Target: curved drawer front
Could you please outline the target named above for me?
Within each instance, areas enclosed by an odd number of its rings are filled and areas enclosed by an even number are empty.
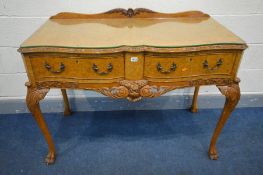
[[[106,56],[108,55],[96,56],[89,55],[85,56],[78,57],[78,56],[74,57],[68,56],[62,57],[64,56],[49,56],[43,57],[39,56],[30,57],[30,60],[36,81],[41,80],[73,79],[76,80],[99,80],[124,79],[124,57],[120,54],[118,55],[114,55]]]
[[[181,56],[157,55],[146,55],[145,58],[144,73],[144,77],[151,78],[177,78],[186,77],[191,75],[190,64],[190,57],[185,56]]]
[[[187,78],[191,79],[195,77],[201,77],[199,76],[208,77],[229,77],[235,74],[236,68],[235,70],[235,65],[237,65],[236,60],[237,53],[233,52],[224,52],[220,53],[214,52],[213,53],[209,52],[194,53],[178,54],[179,55],[174,54],[168,55],[170,54],[146,54],[145,56],[144,77],[150,79],[166,79],[166,81],[173,81],[177,79]]]
[[[235,62],[236,57],[236,53],[214,53],[212,54],[205,54],[194,57],[192,57],[191,62],[191,73],[193,76],[212,75],[231,75],[232,73]]]

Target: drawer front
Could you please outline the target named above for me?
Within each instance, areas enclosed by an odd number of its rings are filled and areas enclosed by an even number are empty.
[[[196,57],[192,57],[191,62],[191,71],[193,76],[208,75],[217,75],[215,74],[222,75],[231,75],[235,63],[236,53],[213,53],[213,54],[194,56]]]
[[[236,61],[237,53],[235,52],[227,52],[221,53],[206,52],[202,53],[181,54],[179,55],[171,54],[169,57],[169,54],[151,55],[150,54],[145,56],[144,77],[148,78],[157,79],[171,79],[169,81],[173,79],[181,78],[187,78],[191,79],[195,77],[202,76],[212,76],[225,77],[234,76],[235,74],[237,64],[240,64]]]
[[[124,59],[122,55],[112,56],[89,56],[75,57],[43,56],[30,57],[30,60],[33,71],[34,76],[36,80],[59,79],[74,79],[78,80],[78,79],[82,80],[88,79],[92,80],[93,79],[105,79],[103,80],[112,79],[117,79],[124,78]]]
[[[161,56],[150,55],[146,55],[145,58],[144,73],[144,77],[153,78],[179,78],[186,77],[191,75],[190,58],[191,57],[183,56],[171,56],[167,55],[165,56],[159,55]]]

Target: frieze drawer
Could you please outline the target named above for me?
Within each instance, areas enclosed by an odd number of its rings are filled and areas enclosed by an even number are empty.
[[[237,54],[235,53],[215,53],[211,54],[200,54],[199,56],[195,56],[191,58],[191,69],[192,75],[196,76],[205,75],[231,75],[234,68],[236,57]]]
[[[146,55],[145,57],[144,76],[144,77],[151,78],[177,78],[186,77],[191,75],[190,64],[190,57],[184,56],[166,56],[162,55],[158,56],[152,55]]]
[[[232,76],[235,71],[235,65],[237,54],[236,52],[229,52],[215,53],[206,52],[202,53],[182,54],[179,55],[173,54],[168,55],[166,54],[151,54],[145,55],[144,77],[151,79],[166,79],[167,82],[173,79],[184,78],[193,78],[197,76],[212,76],[217,77],[215,76],[221,77]]]
[[[41,57],[31,57],[30,60],[32,67],[34,75],[37,81],[40,80],[68,79],[81,80],[96,80],[104,79],[102,80],[119,79],[124,79],[124,57],[120,54],[121,55],[107,56],[92,56],[86,55],[88,56],[74,57],[55,57],[51,56]]]

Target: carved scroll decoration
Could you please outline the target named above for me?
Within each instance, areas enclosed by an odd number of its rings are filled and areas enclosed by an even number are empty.
[[[120,85],[124,86],[128,89],[129,93],[129,96],[126,98],[130,101],[136,102],[137,101],[141,100],[142,97],[141,96],[140,92],[141,88],[143,88],[146,84],[147,86],[148,81],[146,80],[141,80],[131,81],[127,80],[123,80],[119,82],[120,84]]]
[[[118,86],[120,87],[113,87],[109,88],[107,87],[96,89],[94,90],[96,91],[103,94],[103,95],[112,97],[113,98],[127,98],[129,94],[129,92],[127,88],[123,86]]]
[[[119,82],[120,86],[118,87],[113,87],[109,88],[107,87],[96,89],[94,90],[101,93],[104,95],[109,96],[115,98],[126,98],[130,101],[134,101],[133,102],[140,100],[142,97],[140,93],[141,88],[143,88],[146,84],[147,86],[148,81],[146,80],[128,81],[130,80],[123,80]]]
[[[212,79],[201,79],[193,80],[189,82],[185,82],[185,85],[169,85],[165,86],[165,85],[160,86],[156,85],[149,85],[147,80],[122,80],[118,82],[120,84],[117,86],[109,87],[89,88],[85,88],[83,89],[88,89],[96,91],[106,96],[108,96],[114,98],[126,98],[130,101],[136,102],[142,99],[142,97],[147,97],[149,98],[158,97],[168,92],[178,88],[190,87],[204,85],[217,85],[218,87],[223,86],[225,86],[235,84],[240,81],[239,80],[239,79],[234,80],[229,78],[222,79],[220,78],[216,78]],[[45,82],[36,82],[36,88],[40,89],[44,91],[44,89],[55,88],[68,88],[72,89],[77,88],[81,88],[78,86],[80,86],[78,82],[66,82],[52,81],[49,81]]]
[[[127,80],[123,80],[119,82],[120,86],[118,87],[113,87],[109,88],[107,87],[96,89],[95,88],[96,91],[101,93],[104,95],[109,96],[115,98],[126,98],[130,101],[136,102],[142,99],[142,97],[146,97],[151,98],[160,96],[165,93],[172,90],[176,89],[176,87],[174,86],[161,86],[159,87],[154,85],[154,86],[147,85],[149,81],[145,80],[139,80],[133,81]]]
[[[155,86],[151,86],[147,85],[145,86],[140,90],[140,94],[142,97],[146,97],[150,98],[157,97],[161,96],[161,95],[166,93],[172,90],[176,89],[176,87],[174,86],[159,86],[161,87]]]

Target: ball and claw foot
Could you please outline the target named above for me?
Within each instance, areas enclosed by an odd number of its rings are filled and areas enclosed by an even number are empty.
[[[218,155],[216,149],[214,148],[215,149],[210,149],[208,154],[210,159],[213,160],[218,160]]]
[[[48,165],[54,164],[55,162],[55,158],[56,160],[55,155],[55,153],[53,152],[49,152],[46,157],[45,159],[45,163]]]

